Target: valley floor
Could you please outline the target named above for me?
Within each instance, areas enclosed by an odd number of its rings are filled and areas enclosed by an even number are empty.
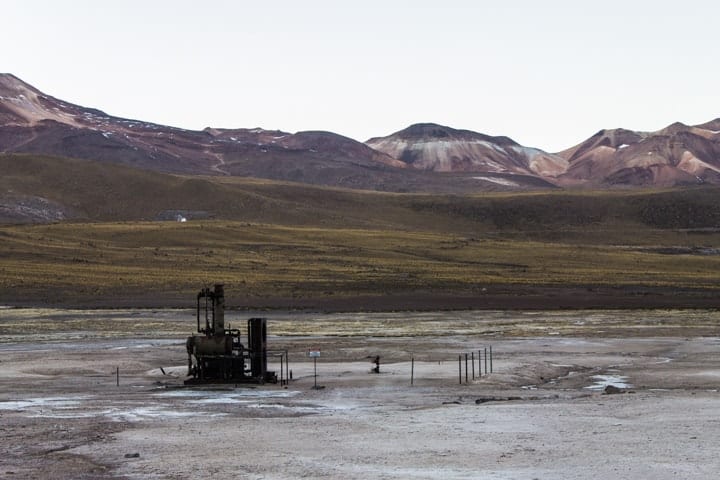
[[[497,312],[449,312],[353,314],[278,314],[269,320],[269,348],[289,350],[293,379],[288,386],[269,385],[253,387],[182,388],[186,362],[184,338],[195,326],[191,311],[85,311],[0,309],[0,431],[2,435],[0,477],[52,479],[182,479],[220,477],[259,479],[326,478],[510,479],[671,478],[715,479],[720,465],[715,446],[720,442],[720,313],[715,311]],[[464,353],[484,351],[493,346],[493,372],[465,371]],[[319,389],[314,389],[313,365],[305,355],[310,348],[323,352],[317,366]],[[373,355],[381,355],[381,374],[369,373]],[[624,393],[604,394],[605,385],[618,386]],[[464,360],[458,376],[458,354]],[[411,358],[415,361],[411,386]]]

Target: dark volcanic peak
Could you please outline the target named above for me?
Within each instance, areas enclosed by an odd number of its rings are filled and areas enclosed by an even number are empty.
[[[499,145],[519,145],[508,137],[503,136],[495,137],[468,130],[457,129],[433,123],[419,123],[410,126],[400,131],[396,132],[385,138],[393,138],[406,140],[425,141],[462,140],[468,141],[477,140],[492,142]],[[383,139],[378,137],[368,140],[366,143],[370,144]]]
[[[495,137],[467,130],[460,130],[431,123],[423,123],[414,125],[385,137],[374,138],[367,141],[368,145],[410,165],[417,169],[441,172],[469,172],[515,174],[538,176],[553,176],[564,171],[566,162],[561,158],[534,148],[523,147],[506,136]]]

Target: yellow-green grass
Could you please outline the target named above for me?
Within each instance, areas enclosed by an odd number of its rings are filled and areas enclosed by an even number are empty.
[[[95,162],[29,155],[0,155],[0,200],[11,206],[19,199],[36,196],[67,207],[73,223],[27,226],[0,226],[0,304],[33,304],[73,303],[77,299],[107,299],[102,304],[110,306],[120,297],[124,306],[142,298],[142,305],[190,304],[199,287],[221,281],[248,306],[261,305],[270,298],[301,299],[399,295],[477,295],[494,286],[528,288],[538,286],[578,288],[639,287],[686,290],[718,291],[720,255],[668,255],[657,253],[656,247],[706,247],[710,253],[720,250],[720,189],[716,187],[646,191],[631,190],[602,192],[568,191],[478,194],[466,196],[364,192],[237,177],[187,177],[155,173]],[[168,211],[203,212],[215,221],[192,218],[186,223],[149,221]]]
[[[498,238],[494,235],[476,236],[432,232],[283,226],[221,221],[200,222],[63,224],[32,226],[8,226],[0,228],[0,301],[10,303],[14,294],[30,292],[51,301],[60,296],[111,297],[149,292],[161,298],[165,295],[187,296],[189,301],[200,286],[221,282],[248,298],[310,298],[334,296],[383,295],[410,292],[433,294],[477,293],[490,286],[636,286],[715,290],[720,288],[720,255],[671,255],[655,253],[629,245],[597,244]]]

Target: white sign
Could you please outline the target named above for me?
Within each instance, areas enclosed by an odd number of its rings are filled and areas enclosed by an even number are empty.
[[[320,350],[309,350],[308,353],[308,357],[313,358],[319,358],[320,356]]]

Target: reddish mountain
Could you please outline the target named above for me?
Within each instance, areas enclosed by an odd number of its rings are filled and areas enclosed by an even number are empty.
[[[329,132],[300,132],[295,134],[259,129],[209,129],[193,131],[111,116],[101,111],[71,104],[47,95],[9,74],[0,74],[0,153],[32,153],[93,160],[168,173],[195,175],[232,175],[302,182],[310,184],[397,192],[470,193],[479,191],[554,188],[561,186],[611,187],[616,185],[639,186],[665,186],[720,182],[720,119],[692,127],[677,123],[653,133],[624,130],[603,130],[577,146],[557,154],[522,146],[507,137],[494,137],[466,130],[458,130],[434,124],[418,124],[386,137],[369,139],[366,144]]]
[[[82,107],[48,96],[10,74],[0,74],[0,153],[35,153],[116,163],[159,172],[204,175],[238,175],[283,180],[293,180],[322,185],[394,190],[422,187],[425,181],[417,175],[408,177],[403,171],[404,164],[357,141],[328,132],[301,132],[296,134],[258,129],[239,129],[233,130],[208,128],[203,131],[193,131],[111,116],[101,111]],[[446,188],[439,182],[429,181],[429,190]]]
[[[636,132],[622,129],[602,130],[584,142],[559,154],[569,162],[568,170],[557,178],[560,185],[583,185],[596,187],[622,185],[629,186],[673,186],[709,183],[720,184],[720,119],[697,126],[688,126],[681,123],[675,123],[657,132]]]
[[[510,138],[502,136],[494,137],[466,130],[459,130],[431,123],[413,125],[390,136],[370,139],[366,144],[395,158],[402,160],[416,169],[440,172],[466,172],[504,174],[514,174],[545,177],[552,177],[565,171],[567,163],[563,158],[550,154],[538,149],[521,146]]]

